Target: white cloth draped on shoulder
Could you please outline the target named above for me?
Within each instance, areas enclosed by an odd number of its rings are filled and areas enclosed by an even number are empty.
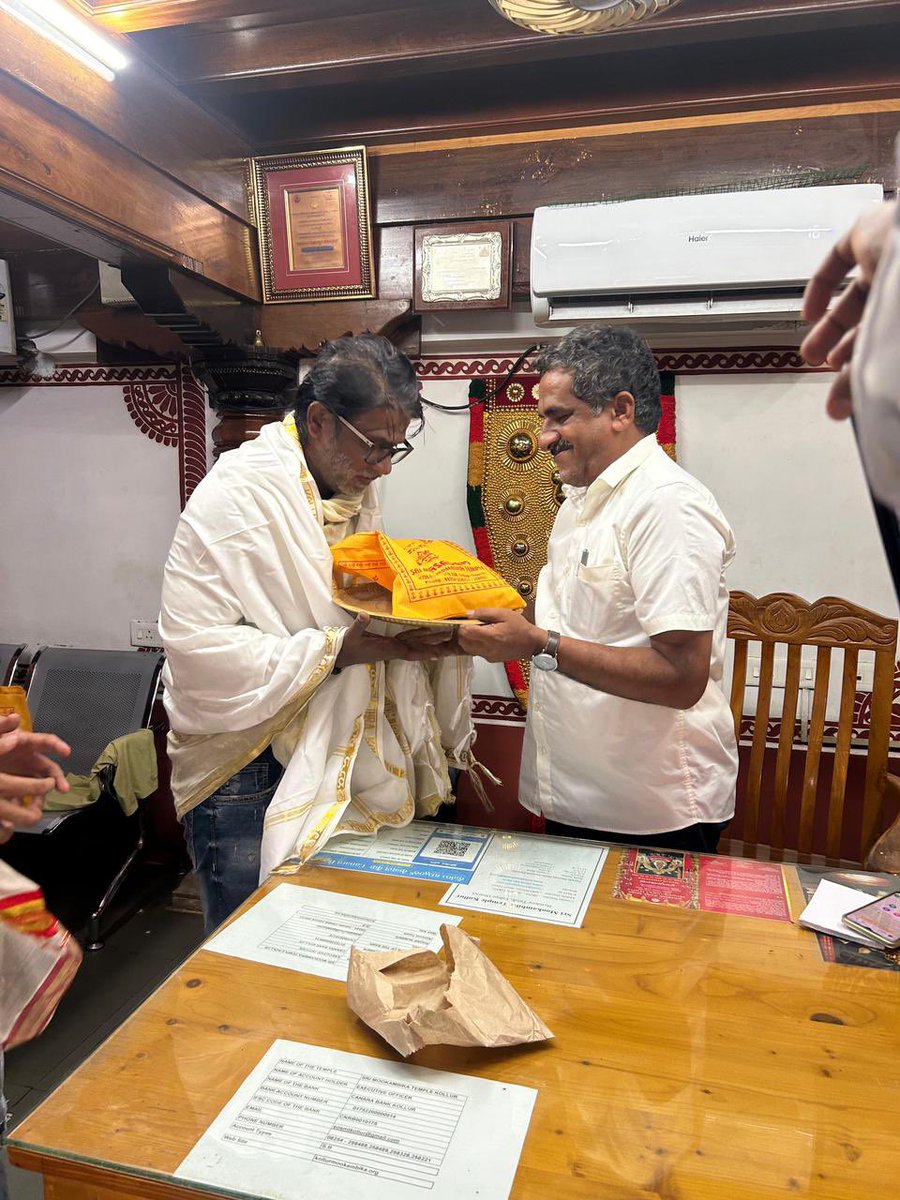
[[[262,850],[261,881],[273,872],[292,872],[336,833],[370,834],[383,825],[403,826],[417,815],[428,815],[451,796],[447,764],[469,768],[474,737],[470,698],[471,659],[447,658],[427,663],[393,662],[354,666],[332,674],[351,617],[333,603],[331,544],[350,534],[381,527],[375,490],[322,503],[290,421],[264,426],[258,438],[229,453],[197,488],[181,517],[165,572],[160,628],[167,655],[164,677],[173,791],[179,817],[201,802],[269,745],[286,770],[267,812]]]

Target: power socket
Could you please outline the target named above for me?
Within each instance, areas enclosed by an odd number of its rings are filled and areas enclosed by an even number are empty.
[[[130,622],[130,644],[134,647],[161,647],[162,643],[156,621],[148,621],[133,619]]]

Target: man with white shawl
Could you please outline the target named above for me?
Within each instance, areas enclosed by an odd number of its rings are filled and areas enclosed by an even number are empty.
[[[207,929],[212,930],[270,874],[293,872],[337,833],[367,834],[435,812],[451,795],[448,766],[469,767],[474,733],[470,710],[470,661],[451,643],[430,644],[427,639],[378,637],[366,632],[366,617],[354,620],[332,601],[332,545],[348,535],[381,527],[374,482],[413,449],[404,438],[410,421],[422,417],[418,386],[410,361],[384,338],[342,338],[324,347],[298,391],[295,414],[263,427],[258,437],[224,456],[195,490],[179,522],[165,570],[159,627],[167,655],[164,677],[173,796],[200,884]]]

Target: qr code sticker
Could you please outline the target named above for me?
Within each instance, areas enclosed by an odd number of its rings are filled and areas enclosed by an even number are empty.
[[[471,848],[470,843],[445,839],[441,839],[436,844],[433,850],[429,852],[435,856],[439,856],[457,858],[465,858],[469,856]]]

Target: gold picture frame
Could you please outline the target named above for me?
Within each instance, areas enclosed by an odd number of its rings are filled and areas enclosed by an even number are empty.
[[[264,303],[290,303],[375,298],[375,291],[366,147],[353,146],[250,159],[249,178],[252,208],[257,223]]]

